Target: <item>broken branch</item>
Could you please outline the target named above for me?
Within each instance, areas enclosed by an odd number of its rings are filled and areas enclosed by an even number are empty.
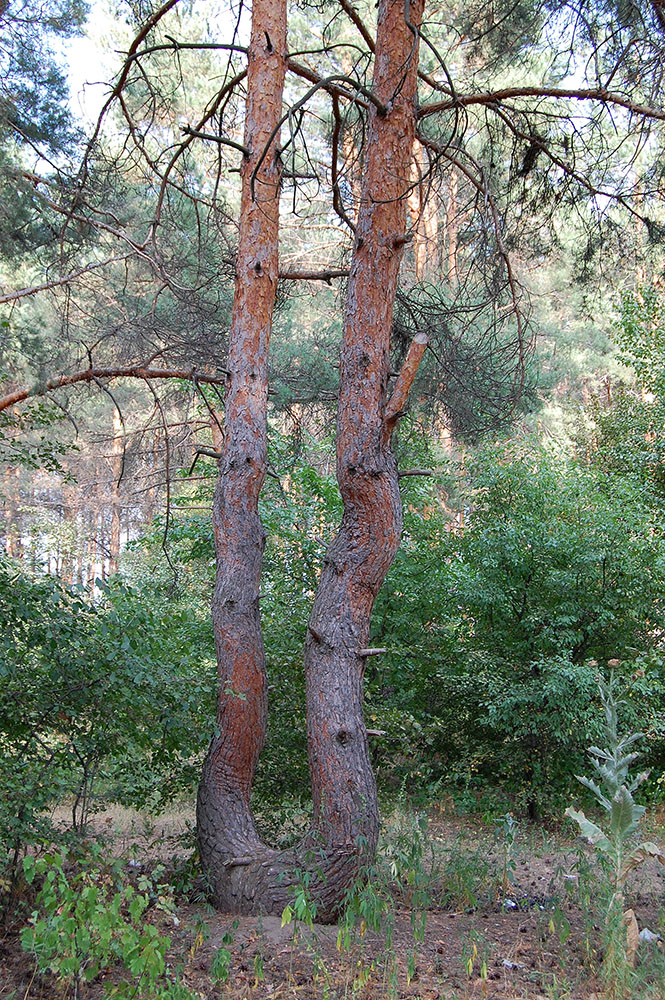
[[[410,345],[386,409],[385,420],[385,426],[390,433],[399,418],[403,413],[422,358],[428,342],[427,335],[423,332],[417,332]]]
[[[408,470],[398,471],[398,479],[411,476],[423,476],[430,477],[434,475],[434,471],[427,469],[420,469],[417,468]]]

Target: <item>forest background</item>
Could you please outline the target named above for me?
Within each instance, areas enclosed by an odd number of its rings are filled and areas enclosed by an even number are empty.
[[[603,724],[596,679],[614,670],[626,693],[625,725],[645,733],[646,796],[660,802],[665,784],[663,487],[665,310],[662,295],[662,137],[623,108],[597,115],[574,97],[535,118],[517,102],[492,119],[483,107],[465,110],[465,141],[452,139],[446,171],[435,171],[425,142],[419,147],[394,329],[396,364],[414,332],[426,328],[431,342],[396,439],[405,521],[402,545],[374,610],[371,645],[387,650],[367,664],[365,708],[380,794],[425,803],[451,801],[457,809],[559,817]],[[233,124],[224,141],[201,137],[194,109],[209,101],[208,84],[236,71],[211,42],[228,23],[240,45],[247,31],[242,12],[179,4],[157,31],[150,76],[137,63],[95,140],[68,104],[64,40],[85,29],[86,5],[63,0],[46,15],[18,2],[0,5],[5,82],[0,93],[1,287],[0,371],[4,396],[31,387],[1,411],[3,545],[0,573],[0,714],[2,729],[0,832],[9,886],[23,850],[56,837],[49,809],[67,800],[74,831],[84,831],[91,813],[110,801],[154,812],[193,796],[214,721],[216,665],[209,609],[215,570],[211,512],[223,401],[220,387],[232,299],[243,97],[232,94],[223,110]],[[261,603],[270,687],[270,724],[254,791],[258,821],[279,846],[308,820],[307,762],[301,644],[325,548],[341,516],[332,438],[343,299],[362,158],[363,108],[330,111],[317,94],[303,115],[293,111],[285,163],[280,286],[271,359],[269,471],[260,506],[268,536]],[[428,27],[452,75],[509,87],[543,77],[579,89],[586,74],[606,74],[622,40],[597,23],[586,37],[563,7],[462,8],[438,4]],[[294,7],[288,31],[294,60],[324,50],[345,77],[363,78],[369,62],[357,24],[323,5]],[[110,5],[99,63],[110,79],[152,8],[141,3]],[[657,103],[660,64],[643,57],[643,103]],[[183,135],[191,139],[167,185],[158,180]],[[159,204],[158,238],[141,239]],[[300,80],[287,97],[294,106],[307,88]],[[150,365],[171,371],[169,380],[150,377]],[[600,47],[608,64],[588,67]],[[628,13],[620,30],[636,30]]]

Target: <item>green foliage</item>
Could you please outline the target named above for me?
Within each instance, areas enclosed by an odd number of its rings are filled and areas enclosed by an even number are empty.
[[[316,919],[317,905],[310,892],[310,887],[312,879],[312,872],[306,871],[295,872],[295,881],[292,887],[292,899],[284,908],[281,918],[282,928],[294,922],[294,934],[299,923],[311,929]]]
[[[406,773],[412,785],[478,789],[499,785],[532,814],[557,809],[582,761],[587,734],[595,732],[596,662],[614,659],[634,664],[637,651],[650,651],[662,620],[663,562],[653,517],[640,484],[628,478],[607,481],[596,471],[534,449],[485,449],[461,470],[456,504],[464,513],[463,524],[451,524],[438,495],[406,497],[405,541],[376,606],[372,643],[391,650],[382,663],[368,665],[368,709],[372,725],[386,731],[376,755],[382,775]],[[654,699],[634,705],[657,749],[662,744],[662,723]],[[662,668],[654,665],[648,677],[652,691],[663,689]]]
[[[638,286],[636,290],[624,292],[621,298],[620,316],[615,325],[615,338],[622,353],[622,362],[634,370],[640,389],[665,399],[665,372],[663,368],[663,359],[665,355],[665,303],[661,291],[651,286]]]
[[[610,476],[631,477],[643,487],[645,503],[662,513],[665,506],[665,345],[665,309],[661,292],[653,287],[638,287],[637,291],[624,293],[618,318],[614,325],[614,336],[621,353],[620,359],[626,370],[623,383],[616,384],[610,406],[597,401],[590,409],[593,427],[580,435],[580,442],[591,462]]]
[[[528,411],[535,405],[535,373],[532,369],[530,347],[524,345],[524,352],[514,350],[515,333],[512,316],[508,311],[506,319],[498,320],[496,308],[498,296],[497,286],[492,305],[470,307],[467,301],[461,307],[458,289],[448,284],[425,283],[417,285],[407,292],[403,288],[398,295],[393,326],[393,340],[397,355],[395,367],[399,365],[417,331],[426,329],[431,349],[423,360],[418,373],[418,385],[428,401],[434,398],[441,400],[446,416],[446,424],[455,439],[475,442],[489,430],[495,431],[509,422],[517,408]],[[416,387],[414,399],[420,395]]]
[[[66,107],[67,87],[64,71],[57,63],[53,51],[54,39],[71,37],[79,32],[87,14],[88,6],[83,0],[62,0],[48,5],[48,10],[40,9],[38,5],[17,3],[10,0],[0,9],[0,23],[3,39],[0,57],[3,70],[0,91],[0,129],[18,135],[19,141],[45,143],[50,153],[57,153],[71,136],[69,113]]]
[[[308,820],[308,803],[302,801],[304,789],[308,789],[304,678],[302,667],[303,638],[325,549],[341,517],[341,504],[335,478],[292,456],[287,439],[276,434],[272,435],[270,463],[285,470],[279,483],[269,477],[262,493],[260,512],[267,536],[262,583],[261,608],[270,695],[270,716],[266,742],[261,758],[254,794],[255,807],[265,833],[282,847],[295,838]],[[215,573],[212,529],[209,517],[174,516],[169,534],[169,556],[178,573],[177,587],[161,553],[163,523],[159,522],[144,543],[136,547],[129,571],[147,603],[171,615],[177,608],[182,616],[198,622],[198,647],[205,657],[215,658],[212,631],[208,623],[211,586]],[[208,503],[214,482],[212,476],[195,495]],[[208,704],[215,697],[216,674],[211,670],[208,674]],[[331,464],[329,449],[321,449],[320,464]]]
[[[461,802],[476,809],[483,794],[486,808],[557,812],[582,764],[588,734],[596,734],[596,661],[622,660],[621,671],[631,677],[630,720],[647,734],[651,763],[665,767],[665,720],[656,695],[665,691],[665,672],[654,638],[662,618],[663,561],[648,489],[631,476],[606,480],[599,472],[526,444],[519,448],[485,449],[476,458],[432,478],[403,479],[404,529],[402,546],[375,607],[371,642],[389,651],[366,664],[366,711],[373,756],[382,790],[397,791],[406,778],[411,794],[428,798],[451,788]],[[307,828],[309,808],[301,793],[307,785],[302,641],[325,547],[340,520],[340,502],[327,451],[321,446],[314,468],[289,450],[289,440],[273,433],[271,463],[289,472],[266,482],[261,510],[267,534],[261,602],[270,690],[269,730],[256,785],[255,806],[266,836],[285,847]],[[175,520],[170,545],[179,573],[178,603],[205,612],[215,562],[208,518],[184,517]],[[436,463],[416,422],[403,425],[398,443],[402,467]],[[155,583],[159,540],[155,535],[148,564],[151,584]],[[170,581],[163,575],[163,599],[143,589],[148,602],[165,599]],[[454,522],[451,509],[463,511],[463,523]]]
[[[476,459],[435,479],[403,479],[404,541],[375,609],[371,642],[389,651],[367,663],[366,714],[381,788],[395,792],[406,780],[411,795],[429,798],[451,789],[463,805],[505,809],[555,812],[581,767],[587,740],[599,731],[595,707],[597,663],[613,659],[630,683],[626,709],[632,726],[645,732],[650,764],[665,768],[665,720],[657,695],[665,692],[665,664],[654,639],[662,625],[663,566],[659,533],[643,486],[631,476],[606,480],[596,471],[541,451],[511,449],[482,451]],[[195,787],[214,715],[216,672],[208,608],[215,561],[208,518],[175,514],[169,544],[177,585],[161,557],[161,525],[127,560],[134,586],[113,584],[96,603],[48,578],[29,576],[7,563],[0,565],[0,614],[6,626],[0,639],[0,717],[5,750],[0,765],[5,796],[0,811],[0,830],[10,891],[24,845],[45,843],[53,834],[47,810],[55,803],[70,800],[75,829],[84,830],[89,810],[106,800],[155,809]],[[309,821],[304,690],[302,642],[323,555],[340,517],[339,495],[322,447],[315,468],[289,453],[287,441],[274,434],[271,446],[276,466],[290,469],[279,484],[269,479],[261,504],[268,536],[261,601],[270,689],[270,723],[253,802],[267,837],[283,847],[301,835]],[[402,464],[432,464],[416,427],[405,426],[398,442]],[[474,880],[450,868],[454,894],[475,896]],[[463,519],[453,520],[450,508],[463,511]]]
[[[354,994],[364,987],[378,966],[382,966],[384,987],[389,996],[397,996],[398,962],[394,938],[397,899],[401,899],[409,907],[411,919],[411,945],[406,955],[406,976],[409,983],[416,973],[418,947],[424,940],[428,907],[432,901],[433,876],[424,863],[431,844],[427,835],[427,821],[424,814],[413,815],[399,811],[395,822],[388,822],[380,843],[377,862],[347,891],[337,937],[337,949],[352,961]],[[374,955],[368,965],[359,944],[368,930],[380,935],[383,944],[382,955]]]
[[[37,403],[15,415],[4,411],[0,412],[0,462],[13,466],[19,465],[32,470],[40,469],[61,474],[65,483],[72,477],[63,467],[61,461],[62,457],[78,450],[76,446],[59,441],[52,432],[52,428],[61,417],[54,408],[44,403]]]
[[[34,184],[22,174],[21,159],[23,151],[30,154],[32,168],[37,150],[47,157],[59,157],[62,161],[72,148],[75,135],[67,102],[68,91],[65,73],[54,53],[59,39],[70,37],[79,32],[87,14],[88,6],[83,0],[62,0],[44,5],[9,1],[0,6],[0,251],[9,255],[25,248],[35,248],[53,240],[53,231],[36,216],[34,201]],[[45,161],[39,160],[40,171],[50,170]]]
[[[171,943],[146,918],[154,888],[150,879],[142,877],[138,888],[123,882],[118,864],[110,869],[99,866],[99,859],[74,871],[63,854],[51,854],[37,860],[29,854],[24,860],[24,872],[28,884],[41,877],[41,887],[37,895],[37,907],[20,937],[23,949],[35,957],[37,971],[51,973],[60,987],[74,986],[76,997],[81,984],[93,982],[107,968],[118,966],[132,977],[132,981],[105,985],[106,995],[110,997],[143,997],[147,1000],[188,1000],[192,996],[181,987],[174,990],[165,975],[165,955]],[[157,908],[168,909],[166,900],[160,895]]]
[[[17,860],[24,845],[43,843],[55,835],[46,811],[49,806],[67,799],[72,803],[72,827],[84,832],[89,811],[106,798],[137,807],[164,805],[195,783],[208,737],[212,709],[211,688],[205,660],[197,650],[198,624],[182,612],[151,609],[137,592],[118,584],[106,590],[99,604],[91,606],[76,589],[69,592],[50,577],[30,577],[11,564],[0,562],[0,618],[5,626],[0,637],[0,729],[3,747],[0,775],[4,793],[0,810],[0,841],[3,865],[8,864],[14,878]]]
[[[224,983],[228,981],[230,972],[232,958],[230,948],[233,943],[236,929],[237,931],[238,921],[234,920],[230,928],[223,934],[221,945],[216,951],[211,964],[210,971],[210,976],[213,983]]]
[[[516,867],[516,847],[518,826],[510,811],[500,818],[497,826],[496,833],[501,845],[502,869],[501,888],[503,895],[507,894],[510,885],[514,882]]]

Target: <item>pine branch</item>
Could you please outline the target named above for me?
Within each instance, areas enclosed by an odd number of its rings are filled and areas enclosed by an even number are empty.
[[[182,379],[202,383],[219,385],[225,383],[226,371],[216,375],[199,373],[193,370],[175,369],[147,368],[139,366],[129,366],[125,367],[93,368],[93,367],[66,375],[57,376],[40,385],[19,389],[0,398],[0,412],[27,399],[42,396],[54,390],[78,383],[123,377],[137,378],[146,381],[157,379]]]

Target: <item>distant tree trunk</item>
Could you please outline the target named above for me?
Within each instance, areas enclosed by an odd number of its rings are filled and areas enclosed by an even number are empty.
[[[5,486],[6,522],[5,526],[6,552],[9,557],[19,559],[23,557],[23,549],[21,535],[21,528],[17,500],[20,496],[20,472],[18,468],[14,470],[7,466],[4,474]],[[11,483],[12,475],[16,481],[15,486]]]
[[[121,525],[121,515],[119,482],[122,474],[123,454],[124,443],[123,438],[123,426],[120,411],[114,406],[113,415],[113,431],[111,469],[112,476],[111,489],[111,519],[109,553],[109,574],[112,575],[118,572],[120,549]]]
[[[408,197],[408,204],[413,234],[413,248],[415,277],[417,282],[422,281],[435,269],[438,263],[438,218],[436,200],[428,182],[427,171],[427,162],[423,146],[416,139],[414,143],[411,170],[411,179],[412,187]]]
[[[149,439],[149,450],[147,462],[149,474],[151,478],[149,487],[145,495],[144,517],[146,525],[150,525],[153,521],[156,503],[157,490],[154,484],[157,473],[161,466],[160,463],[159,451],[160,429],[155,427]]]
[[[61,510],[60,527],[62,538],[62,558],[60,578],[66,586],[70,587],[75,583],[74,574],[74,549],[72,537],[72,511],[66,498],[65,497]]]
[[[338,478],[344,506],[341,529],[328,550],[313,607],[305,648],[309,754],[314,806],[313,828],[298,849],[279,854],[260,843],[250,808],[251,787],[266,728],[266,681],[258,603],[263,534],[256,507],[266,467],[267,368],[268,342],[276,280],[279,170],[272,156],[266,157],[252,203],[247,178],[279,116],[284,64],[285,12],[272,0],[255,0],[250,51],[246,137],[250,155],[244,166],[241,226],[230,347],[224,449],[214,510],[218,571],[213,610],[220,679],[218,734],[211,743],[199,789],[198,818],[200,852],[218,907],[238,912],[280,912],[291,897],[291,885],[306,869],[320,920],[333,920],[348,889],[374,856],[378,834],[378,806],[362,710],[363,679],[372,605],[398,547],[402,522],[396,463],[390,449],[390,435],[403,409],[425,345],[424,337],[416,337],[391,396],[388,392],[392,314],[406,224],[406,199],[414,131],[418,36],[423,0],[410,3],[408,26],[403,2],[380,0],[373,91],[388,110],[383,116],[371,110],[356,239],[348,286],[340,375],[337,451]],[[263,101],[253,101],[260,80]]]
[[[212,409],[210,415],[210,424],[213,450],[221,455],[223,453],[224,441],[223,425],[224,417],[222,412]]]
[[[103,509],[99,513],[98,549],[100,556],[100,574],[102,583],[106,582],[108,576],[107,567],[107,558],[108,548],[106,544],[106,521]]]
[[[344,207],[348,218],[356,225],[361,192],[362,150],[359,145],[357,132],[347,120],[342,128],[341,141],[341,157],[339,167],[343,164],[341,172],[350,197]],[[352,76],[354,72],[353,58],[350,52],[343,48],[341,62],[342,72],[348,76]],[[337,182],[342,179],[338,175]]]
[[[87,541],[85,552],[85,564],[86,570],[85,575],[81,582],[90,592],[91,596],[94,596],[94,583],[96,575],[96,519],[91,506],[88,506],[83,513],[85,528],[84,533],[84,537]]]
[[[455,286],[458,281],[457,253],[458,249],[458,176],[456,171],[452,166],[449,173],[450,183],[446,215],[447,247],[447,279],[449,284]]]

